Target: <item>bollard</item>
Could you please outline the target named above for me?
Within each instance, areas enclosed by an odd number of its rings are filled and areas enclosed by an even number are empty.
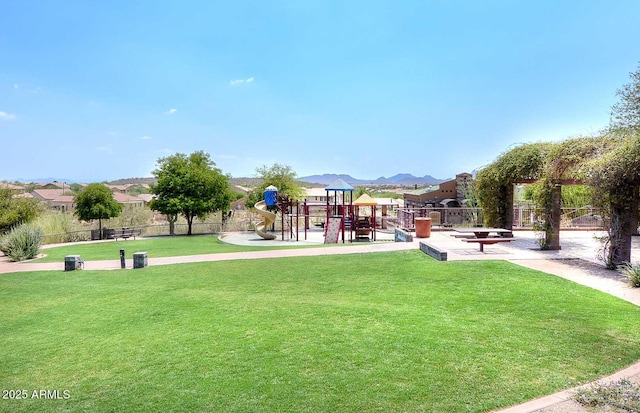
[[[125,257],[125,251],[124,249],[120,249],[120,256],[121,268],[124,269],[126,268]]]

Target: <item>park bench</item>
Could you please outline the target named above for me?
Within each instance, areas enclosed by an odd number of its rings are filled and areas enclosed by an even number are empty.
[[[141,229],[121,228],[123,229],[113,229],[113,238],[117,241],[118,238],[127,239],[133,237],[134,241],[137,235],[138,237],[141,233]]]

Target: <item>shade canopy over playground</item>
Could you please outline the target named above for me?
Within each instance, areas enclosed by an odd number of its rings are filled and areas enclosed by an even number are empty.
[[[334,191],[347,192],[351,192],[355,190],[355,188],[347,183],[343,180],[342,179],[338,179],[324,189],[327,191]]]
[[[354,222],[353,229],[355,232],[355,239],[370,239],[375,240],[376,234],[376,210],[378,203],[366,193],[363,194],[354,201],[355,211],[353,222]],[[369,216],[361,215],[359,210],[364,207],[369,207],[371,208]]]
[[[354,205],[357,206],[376,206],[379,204],[372,198],[367,193],[363,194],[354,201]]]

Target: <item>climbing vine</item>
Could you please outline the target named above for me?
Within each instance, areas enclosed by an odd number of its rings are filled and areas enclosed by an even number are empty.
[[[512,221],[513,185],[524,180],[536,180],[540,178],[547,157],[552,145],[548,143],[521,144],[500,156],[495,162],[479,171],[476,177],[476,188],[478,192],[478,200],[483,209],[486,226],[511,227]]]
[[[636,129],[613,129],[599,136],[595,136],[569,139],[559,143],[540,143],[520,145],[504,153],[494,162],[481,170],[476,177],[478,199],[484,211],[485,225],[512,228],[513,185],[520,182],[535,182],[533,196],[539,220],[535,227],[546,235],[541,240],[541,248],[546,248],[553,232],[558,230],[554,226],[553,193],[563,181],[581,182],[591,187],[592,204],[597,207],[605,222],[608,235],[607,249],[605,263],[611,268],[630,260],[631,235],[638,229],[638,205],[640,182],[640,132]]]

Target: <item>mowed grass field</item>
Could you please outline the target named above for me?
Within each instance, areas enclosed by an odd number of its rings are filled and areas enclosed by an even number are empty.
[[[149,411],[245,412],[481,412],[526,401],[613,372],[640,359],[640,309],[626,302],[553,276],[498,261],[466,262],[436,262],[419,251],[218,262],[150,267],[134,270],[17,273],[0,275],[0,381],[3,390],[26,390],[27,399],[0,399],[0,412],[92,411],[97,412]],[[31,398],[34,390],[58,390],[59,400]]]
[[[42,249],[42,253],[46,256],[33,262],[63,262],[66,255],[81,255],[83,260],[119,260],[120,249],[125,249],[129,258],[133,252],[146,251],[150,257],[162,257],[222,253],[270,250],[278,249],[299,248],[328,247],[324,244],[312,245],[305,244],[301,245],[294,243],[290,246],[246,246],[227,244],[219,240],[217,236],[201,235],[197,236],[156,237],[122,240],[117,241],[113,240],[65,245]],[[352,244],[332,244],[336,245],[354,245]]]

